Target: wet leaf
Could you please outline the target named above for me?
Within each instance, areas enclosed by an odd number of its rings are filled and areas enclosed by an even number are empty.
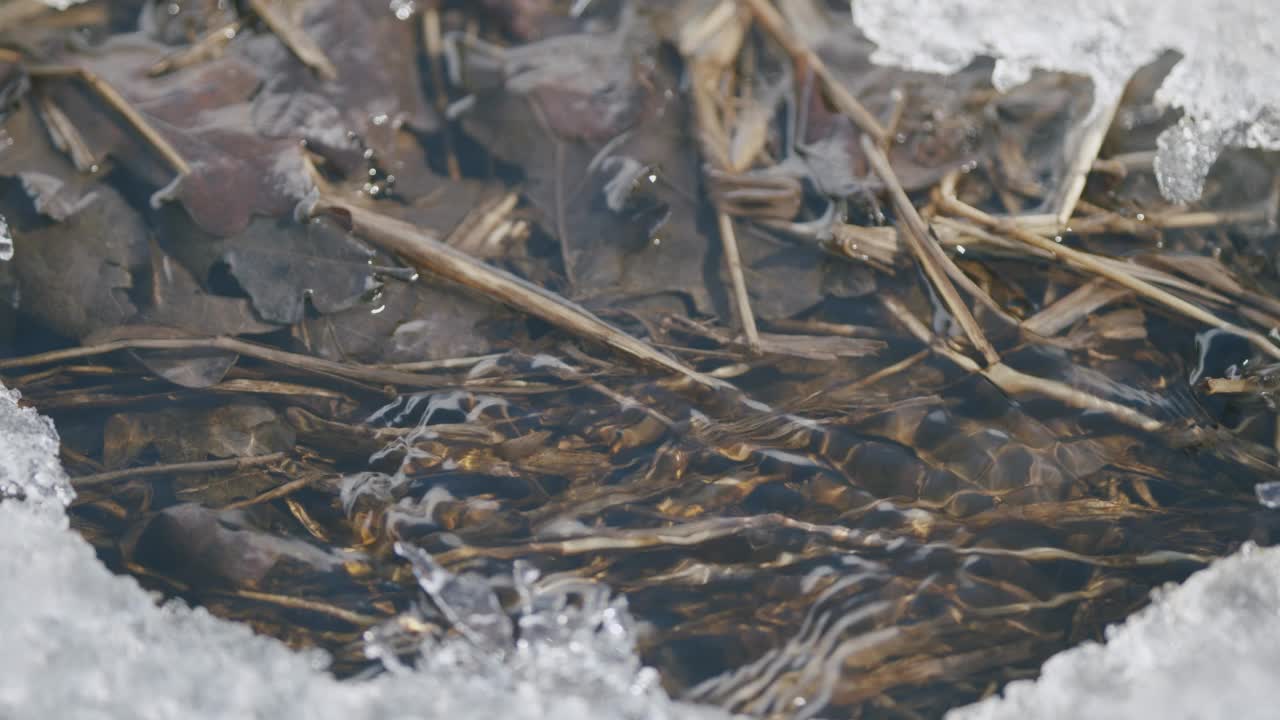
[[[228,235],[243,229],[253,216],[286,216],[311,186],[297,138],[264,138],[255,130],[249,98],[258,93],[261,81],[251,65],[231,57],[185,69],[157,79],[146,73],[149,66],[163,57],[168,49],[138,35],[121,37],[74,58],[76,63],[111,85],[158,136],[164,140],[190,166],[190,173],[180,177],[176,168],[85,80],[77,77],[51,78],[41,82],[64,109],[97,157],[110,156],[161,191],[154,196],[152,204],[171,199],[181,201],[195,220],[213,234]]]
[[[343,312],[306,320],[296,331],[310,351],[323,357],[366,363],[396,363],[469,356],[488,353],[518,341],[525,333],[523,323],[500,305],[428,276],[424,276],[414,283],[388,279],[376,301]]]
[[[300,27],[324,52],[338,74],[332,82],[324,82],[274,37],[258,37],[243,46],[243,56],[259,68],[267,85],[255,101],[254,116],[257,128],[269,137],[305,138],[338,148],[352,145],[351,132],[377,153],[389,155],[394,131],[405,125],[420,131],[433,131],[439,123],[423,93],[424,83],[418,69],[417,23],[399,20],[384,0],[315,0],[300,5]]]
[[[256,526],[250,514],[245,511],[216,511],[191,502],[167,508],[150,521],[137,543],[141,551],[139,559],[157,571],[197,587],[226,586],[266,590],[272,576],[301,571],[328,573],[341,573],[344,557],[297,539],[273,535]]]
[[[369,264],[374,253],[329,220],[321,219],[299,224],[290,219],[279,220],[257,219],[244,232],[227,239],[223,256],[235,278],[250,296],[260,316],[272,322],[293,323],[303,320],[307,301],[320,313],[333,313],[353,307],[363,295],[375,289],[374,268]]]
[[[137,310],[129,294],[134,285],[133,273],[144,271],[147,260],[147,231],[140,218],[113,189],[99,185],[86,207],[60,223],[27,229],[15,236],[15,256],[12,261],[20,295],[20,309],[64,336],[80,339],[93,332],[122,324],[136,314]]]
[[[0,176],[16,178],[34,204],[36,211],[54,220],[64,220],[86,206],[91,201],[97,179],[78,172],[67,157],[53,146],[46,131],[30,103],[24,103],[6,117],[0,131]]]
[[[105,424],[103,446],[103,462],[109,468],[127,467],[149,452],[161,463],[195,462],[211,459],[263,455],[292,449],[295,439],[294,430],[269,406],[255,401],[240,400],[212,408],[179,408],[148,412],[122,413],[111,416]]]
[[[696,147],[687,132],[688,112],[672,68],[659,64],[650,30],[636,22],[629,35],[577,35],[553,38],[512,50],[506,93],[481,93],[475,110],[464,119],[464,126],[495,155],[520,167],[526,177],[525,194],[539,212],[542,223],[560,241],[574,295],[599,303],[620,302],[666,294],[687,295],[698,310],[710,314],[716,309],[705,281],[711,241],[699,226],[698,201],[700,170]],[[592,53],[567,67],[556,63],[558,46]],[[619,42],[630,51],[618,53]]]
[[[251,303],[245,299],[221,296],[207,293],[184,266],[158,248],[153,248],[151,281],[152,293],[151,304],[140,312],[139,319],[145,322],[179,328],[196,335],[212,336],[266,333],[278,329],[278,325],[260,320],[254,312]]]

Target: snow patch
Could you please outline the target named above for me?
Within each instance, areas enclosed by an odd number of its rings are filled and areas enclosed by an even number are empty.
[[[1115,104],[1133,73],[1169,49],[1183,55],[1155,96],[1158,104],[1182,109],[1185,117],[1159,137],[1155,168],[1162,191],[1169,200],[1184,202],[1198,199],[1211,164],[1225,146],[1280,149],[1280,14],[1273,3],[1256,0],[1059,0],[1044,3],[1008,2],[1004,0],[852,0],[854,21],[879,47],[871,57],[874,62],[936,73],[954,73],[980,54],[997,58],[992,79],[997,89],[1007,90],[1026,80],[1034,68],[1091,76],[1095,86],[1094,113]]]
[[[1158,592],[1153,604],[1108,631],[1106,645],[1090,642],[1058,654],[1044,664],[1039,680],[1011,682],[1000,696],[948,713],[947,720],[1075,719],[1250,720],[1276,717],[1275,682],[1280,666],[1280,548],[1259,549],[1247,544],[1241,551],[1192,576],[1183,585]]]

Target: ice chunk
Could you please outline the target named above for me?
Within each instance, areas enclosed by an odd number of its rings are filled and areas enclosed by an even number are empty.
[[[421,587],[434,601],[436,605],[463,636],[485,652],[500,653],[513,646],[513,630],[510,620],[493,590],[483,577],[472,574],[456,575],[445,570],[434,561],[430,554],[419,548],[403,543],[396,543],[395,552],[410,562]]]
[[[246,626],[224,621],[176,602],[161,607],[130,578],[113,575],[98,560],[92,548],[70,528],[61,507],[72,495],[57,460],[58,439],[49,420],[16,405],[17,394],[0,387],[0,484],[8,498],[0,501],[0,648],[0,717],[10,720],[54,718],[109,720],[257,718],[348,720],[391,718],[528,718],[722,718],[722,712],[671,701],[641,665],[615,605],[603,606],[594,625],[574,622],[560,604],[535,603],[534,615],[562,608],[541,621],[576,628],[593,628],[586,643],[582,634],[520,646],[509,658],[477,647],[464,636],[439,642],[414,668],[361,681],[340,682],[323,670],[328,660],[322,653],[293,651],[273,639],[257,636]],[[430,583],[463,621],[476,624],[493,592],[454,593],[443,569]],[[599,606],[583,601],[580,608]]]
[[[1280,482],[1273,481],[1269,482],[1260,483],[1255,486],[1255,493],[1260,503],[1264,506],[1270,509],[1280,509]]]
[[[51,421],[39,415],[34,410],[17,405],[21,394],[0,386],[0,498],[21,498],[33,504],[54,504],[60,508],[70,502],[74,494],[58,459],[59,439]]]
[[[1280,15],[1273,4],[1246,0],[1060,0],[1044,3],[1012,3],[1000,0],[853,0],[854,22],[879,46],[872,58],[875,62],[940,73],[955,72],[980,54],[997,58],[992,81],[1001,90],[1021,83],[1034,68],[1090,75],[1095,85],[1095,112],[1116,102],[1131,75],[1169,49],[1183,56],[1158,90],[1156,102],[1184,110],[1183,120],[1160,135],[1155,167],[1162,191],[1170,200],[1187,201],[1198,198],[1210,165],[1225,145],[1280,150],[1280,42]]]
[[[6,261],[11,259],[14,253],[13,240],[6,221],[2,214],[0,216],[0,261]]]
[[[1280,548],[1259,549],[1247,545],[1239,552],[1190,577],[1182,586],[1159,593],[1152,605],[1109,630],[1106,645],[1089,642],[1047,660],[1039,680],[1011,682],[1000,696],[948,713],[947,720],[1062,719],[1074,718],[1109,719],[1259,719],[1276,717],[1275,683],[1280,667]]]

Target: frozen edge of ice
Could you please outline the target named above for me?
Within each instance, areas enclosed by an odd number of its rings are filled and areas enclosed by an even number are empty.
[[[1178,586],[1159,591],[1150,606],[1108,630],[1106,644],[1088,642],[1054,656],[1043,665],[1040,679],[1010,683],[999,696],[948,713],[947,720],[1058,719],[1077,718],[1244,719],[1275,718],[1275,678],[1280,669],[1280,548],[1259,549],[1248,544],[1237,553],[1217,561]]]
[[[1116,102],[1133,73],[1169,49],[1183,56],[1163,82],[1155,97],[1158,105],[1183,109],[1184,118],[1159,136],[1154,170],[1162,192],[1169,201],[1190,202],[1199,198],[1212,163],[1226,146],[1280,150],[1280,47],[1272,40],[1280,30],[1280,16],[1271,8],[1244,0],[1058,0],[1048,3],[1010,3],[999,0],[851,0],[854,23],[878,46],[871,58],[875,63],[943,74],[954,73],[982,54],[997,59],[991,80],[998,90],[1007,90],[1025,81],[1036,68],[1091,76],[1095,86],[1095,109]]]
[[[174,601],[161,606],[131,578],[114,575],[97,558],[92,547],[70,528],[63,507],[73,495],[57,458],[58,438],[51,421],[17,405],[17,394],[0,387],[0,486],[8,497],[0,502],[0,648],[0,716],[10,720],[61,718],[152,720],[172,718],[368,719],[411,718],[702,718],[724,717],[717,710],[673,702],[658,690],[590,696],[590,677],[608,658],[593,658],[581,648],[551,649],[558,663],[542,677],[536,668],[483,674],[430,662],[426,672],[389,673],[370,680],[339,682],[325,671],[328,659],[320,652],[295,652],[278,641],[254,634],[249,627],[217,618]],[[564,686],[564,674],[576,672],[585,689]]]

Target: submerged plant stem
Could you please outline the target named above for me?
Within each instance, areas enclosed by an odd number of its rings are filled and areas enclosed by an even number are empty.
[[[220,460],[165,464],[131,468],[87,475],[72,479],[72,487],[81,488],[108,483],[127,478],[171,474],[213,472],[231,470],[236,470],[273,464],[289,457],[287,452],[278,452],[264,455]]]

